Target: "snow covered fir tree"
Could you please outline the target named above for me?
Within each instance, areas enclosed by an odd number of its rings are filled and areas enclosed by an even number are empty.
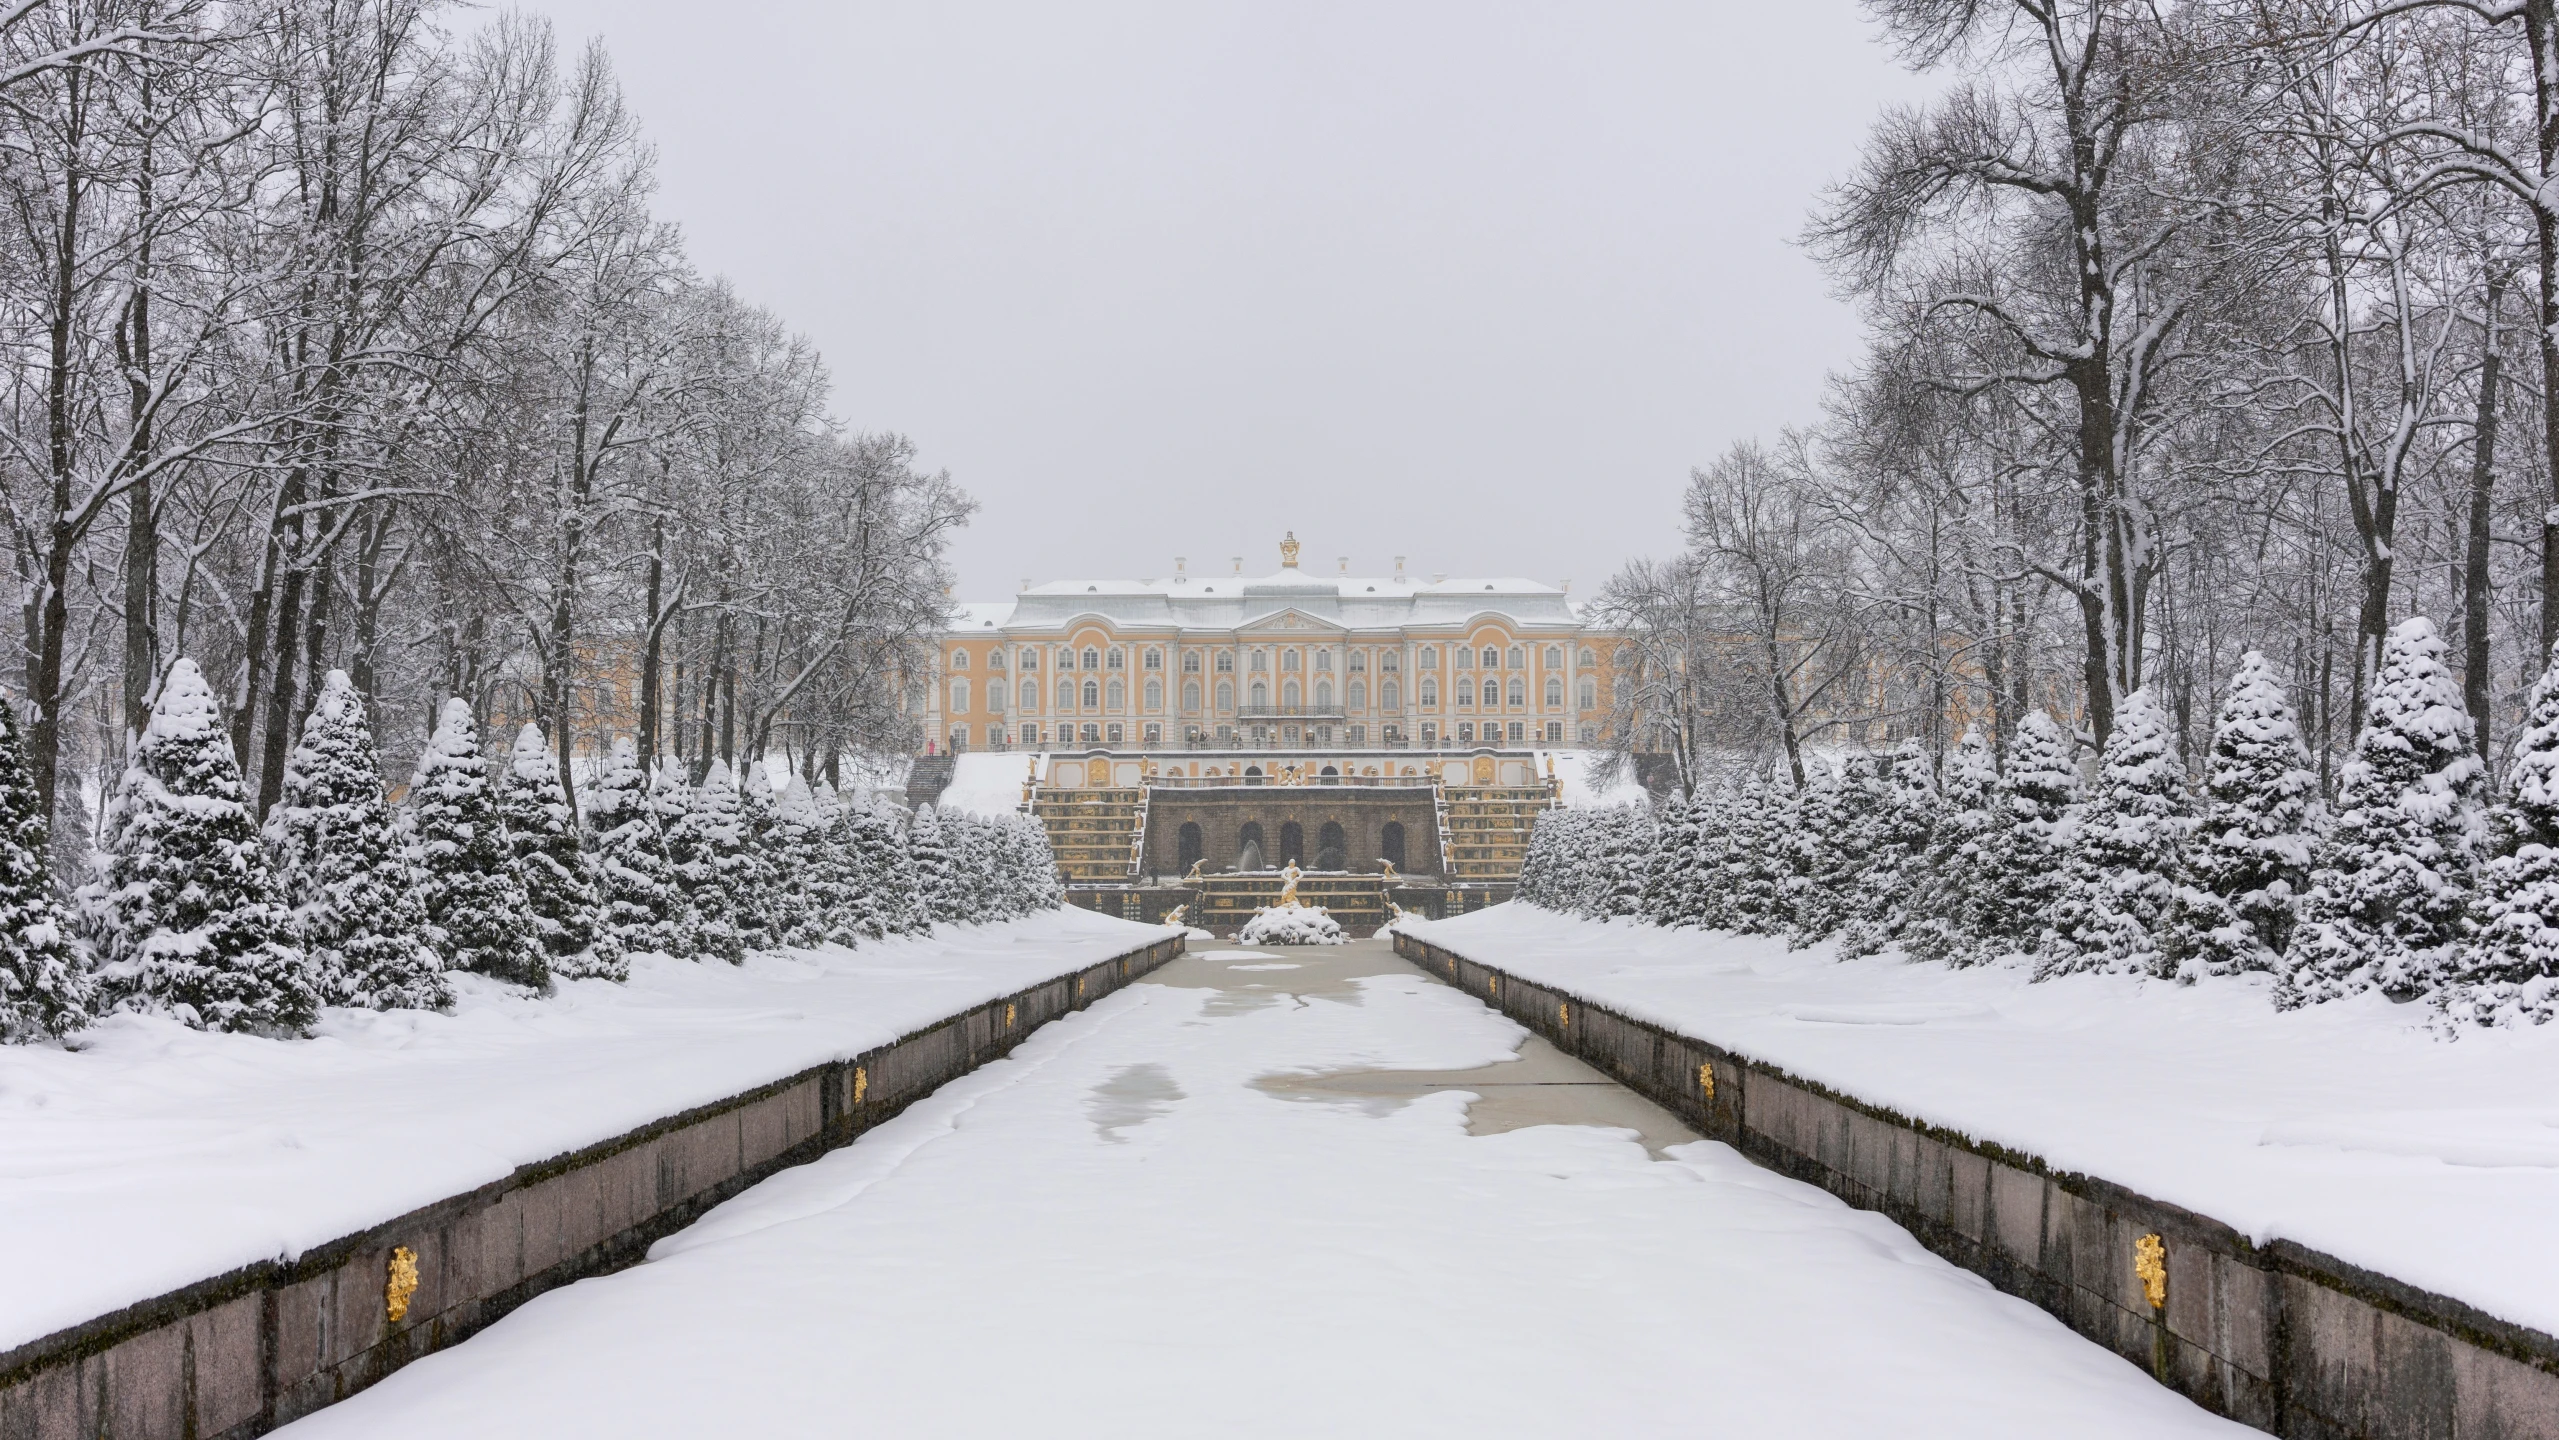
[[[29,781],[14,705],[0,699],[0,1042],[62,1036],[80,1028],[93,1016],[94,985],[73,945],[70,921],[56,892],[49,863],[50,831]]]
[[[468,704],[458,698],[447,701],[410,787],[409,805],[414,851],[420,868],[429,939],[449,968],[483,974],[502,981],[541,988],[549,984],[548,960],[538,939],[525,886],[490,783],[491,761],[480,749],[478,728]]]
[[[552,748],[537,726],[528,723],[518,731],[508,763],[497,778],[497,815],[511,845],[514,872],[525,890],[526,908],[550,974],[562,978],[626,979],[628,971],[619,937],[604,922],[594,864],[575,825]]]

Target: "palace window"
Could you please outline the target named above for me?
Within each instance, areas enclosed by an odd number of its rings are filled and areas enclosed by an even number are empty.
[[[1036,713],[1039,707],[1038,682],[1026,678],[1020,682],[1020,697],[1022,711]]]
[[[1583,678],[1579,686],[1579,707],[1585,711],[1597,708],[1597,690],[1595,681],[1589,678]]]
[[[1461,707],[1472,707],[1475,699],[1474,684],[1471,678],[1460,678],[1457,683],[1456,692],[1456,704]]]
[[[1234,655],[1230,652],[1221,652],[1216,657],[1215,668],[1217,673],[1226,674],[1232,673],[1234,669]]]
[[[1269,667],[1267,653],[1259,649],[1251,653],[1250,662],[1250,669],[1257,673],[1266,673]]]
[[[986,690],[987,708],[990,714],[1001,714],[1005,708],[1007,686],[1000,678],[991,678]]]
[[[1457,738],[1460,744],[1471,744],[1475,737],[1475,728],[1472,722],[1461,722],[1457,728]]]
[[[1255,709],[1267,708],[1269,701],[1267,683],[1260,681],[1254,681],[1250,691],[1250,703]]]
[[[987,663],[988,669],[1001,671],[1005,668],[1005,660],[1001,649],[990,651]]]
[[[1435,722],[1425,722],[1421,727],[1421,743],[1426,748],[1436,746],[1438,737],[1438,730]]]
[[[1057,688],[1057,708],[1063,712],[1074,709],[1075,693],[1075,684],[1071,679],[1061,678]]]
[[[1200,686],[1195,682],[1185,682],[1182,693],[1182,707],[1187,712],[1195,712],[1199,710],[1201,693]]]
[[[1347,666],[1348,670],[1354,673],[1366,672],[1368,665],[1367,653],[1362,651],[1352,651],[1348,657]]]
[[[1400,687],[1395,679],[1389,678],[1381,681],[1379,690],[1381,708],[1388,710],[1400,709]]]
[[[1301,658],[1300,653],[1294,650],[1283,652],[1281,662],[1282,670],[1292,672],[1298,671],[1301,667]]]
[[[1348,727],[1347,739],[1349,745],[1355,748],[1364,746],[1366,742],[1366,729],[1364,725],[1355,724]]]
[[[1318,650],[1315,655],[1314,669],[1320,672],[1330,672],[1333,668],[1333,659],[1332,652],[1328,650]]]
[[[1114,745],[1122,743],[1124,736],[1123,726],[1115,721],[1107,726],[1107,742]]]
[[[1083,705],[1087,708],[1096,708],[1099,704],[1099,683],[1089,679],[1083,682],[1082,689]]]
[[[1039,655],[1037,651],[1032,649],[1025,649],[1020,653],[1019,668],[1024,671],[1036,671],[1039,667]]]
[[[1507,663],[1509,668],[1516,670],[1525,669],[1525,652],[1521,647],[1513,646],[1508,651]]]
[[[1586,746],[1596,742],[1597,735],[1596,726],[1586,723],[1579,726],[1579,735],[1580,743]]]
[[[965,649],[953,651],[951,658],[951,669],[969,669],[969,654]]]
[[[1593,649],[1585,645],[1579,650],[1578,659],[1578,665],[1585,667],[1593,666],[1597,663]]]
[[[1144,689],[1145,707],[1150,712],[1162,710],[1163,687],[1160,679],[1150,678],[1146,680]]]
[[[1181,668],[1184,674],[1199,674],[1201,669],[1199,653],[1194,651],[1184,653],[1181,658]]]
[[[1551,676],[1545,681],[1545,708],[1552,710],[1560,710],[1563,705],[1564,686],[1561,677]]]
[[[1092,648],[1085,648],[1082,653],[1081,667],[1087,670],[1099,669],[1098,652]]]
[[[1461,646],[1456,648],[1454,652],[1454,668],[1462,670],[1473,668],[1473,652],[1470,648]]]
[[[1217,706],[1223,712],[1231,712],[1234,708],[1234,689],[1232,683],[1222,682],[1217,687]]]
[[[1515,745],[1524,742],[1525,736],[1523,722],[1513,721],[1507,724],[1507,739]]]
[[[1151,745],[1160,744],[1162,740],[1162,727],[1160,723],[1149,723],[1144,726],[1143,734],[1145,743]]]
[[[951,714],[966,714],[969,708],[970,688],[968,680],[961,678],[950,681]]]
[[[1330,711],[1333,700],[1333,690],[1330,681],[1318,681],[1315,690],[1315,702],[1319,711]]]
[[[1427,708],[1438,705],[1437,681],[1435,676],[1424,675],[1419,682],[1419,703]]]
[[[1107,708],[1115,712],[1124,710],[1126,706],[1125,682],[1115,677],[1108,682]]]
[[[1379,667],[1382,672],[1398,672],[1400,668],[1400,656],[1392,651],[1381,653]]]
[[[1348,708],[1354,710],[1365,710],[1367,701],[1367,692],[1365,680],[1353,678],[1347,686]]]
[[[1124,670],[1124,652],[1115,648],[1108,652],[1107,661],[1107,667],[1112,670]]]
[[[1545,727],[1545,738],[1551,744],[1560,744],[1563,740],[1564,724],[1560,721],[1548,721]]]
[[[1437,669],[1439,664],[1438,652],[1435,646],[1424,646],[1419,653],[1417,663],[1419,668],[1427,670]]]
[[[1482,652],[1482,668],[1489,670],[1501,668],[1502,657],[1498,647],[1486,646]]]
[[[1543,663],[1547,668],[1560,668],[1563,663],[1561,646],[1550,645],[1545,648]],[[1560,739],[1560,735],[1554,738]]]
[[[1099,726],[1090,722],[1082,724],[1082,737],[1085,744],[1090,745],[1099,743],[1101,738]]]
[[[1162,651],[1151,648],[1144,652],[1143,659],[1143,669],[1150,671],[1160,671],[1162,667]]]
[[[1284,682],[1282,692],[1284,706],[1293,711],[1301,705],[1301,692],[1297,680],[1291,679]]]
[[[1507,690],[1508,704],[1515,708],[1524,707],[1526,702],[1526,685],[1524,679],[1514,677],[1508,681]]]

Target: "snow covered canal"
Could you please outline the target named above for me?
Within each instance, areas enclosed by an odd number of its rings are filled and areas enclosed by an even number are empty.
[[[656,1247],[648,1264],[541,1296],[486,1331],[290,1428],[297,1440],[335,1436],[1062,1435],[1585,1435],[2088,1437],[2255,1434],[2205,1413],[2028,1305],[1933,1257],[1887,1221],[1755,1167],[1371,943],[1281,954],[1210,948],[1032,1036],[1014,1055],[952,1084],[846,1149],[763,1183]]]

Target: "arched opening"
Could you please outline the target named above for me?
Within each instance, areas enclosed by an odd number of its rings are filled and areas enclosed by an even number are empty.
[[[1326,763],[1319,772],[1319,779],[1325,783],[1338,783],[1340,772],[1336,766]]]
[[[1280,835],[1280,858],[1283,863],[1293,863],[1304,866],[1305,858],[1303,829],[1297,821],[1283,822]]]
[[[1185,874],[1204,857],[1204,837],[1201,827],[1195,822],[1185,822],[1180,828],[1178,834],[1177,868]]]
[[[1249,765],[1244,772],[1245,782],[1249,785],[1257,785],[1262,783],[1264,772],[1258,765]],[[1259,832],[1258,827],[1248,825],[1248,829],[1258,836]]]
[[[1262,829],[1258,823],[1248,821],[1240,828],[1237,870],[1248,871],[1268,868]]]
[[[1319,829],[1317,854],[1314,869],[1328,871],[1339,871],[1347,868],[1346,848],[1343,828],[1338,822],[1326,821]]]
[[[1380,851],[1382,858],[1392,863],[1400,870],[1404,867],[1406,854],[1404,828],[1400,822],[1389,821],[1383,826],[1380,839]]]

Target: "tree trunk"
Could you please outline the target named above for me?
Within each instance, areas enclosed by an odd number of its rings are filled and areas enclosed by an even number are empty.
[[[2492,268],[2487,280],[2483,321],[2483,350],[2474,432],[2464,576],[2464,699],[2475,728],[2475,745],[2484,758],[2490,751],[2492,701],[2489,608],[2491,514],[2498,421],[2498,394],[2502,357],[2498,339],[2498,322],[2507,275]]]

